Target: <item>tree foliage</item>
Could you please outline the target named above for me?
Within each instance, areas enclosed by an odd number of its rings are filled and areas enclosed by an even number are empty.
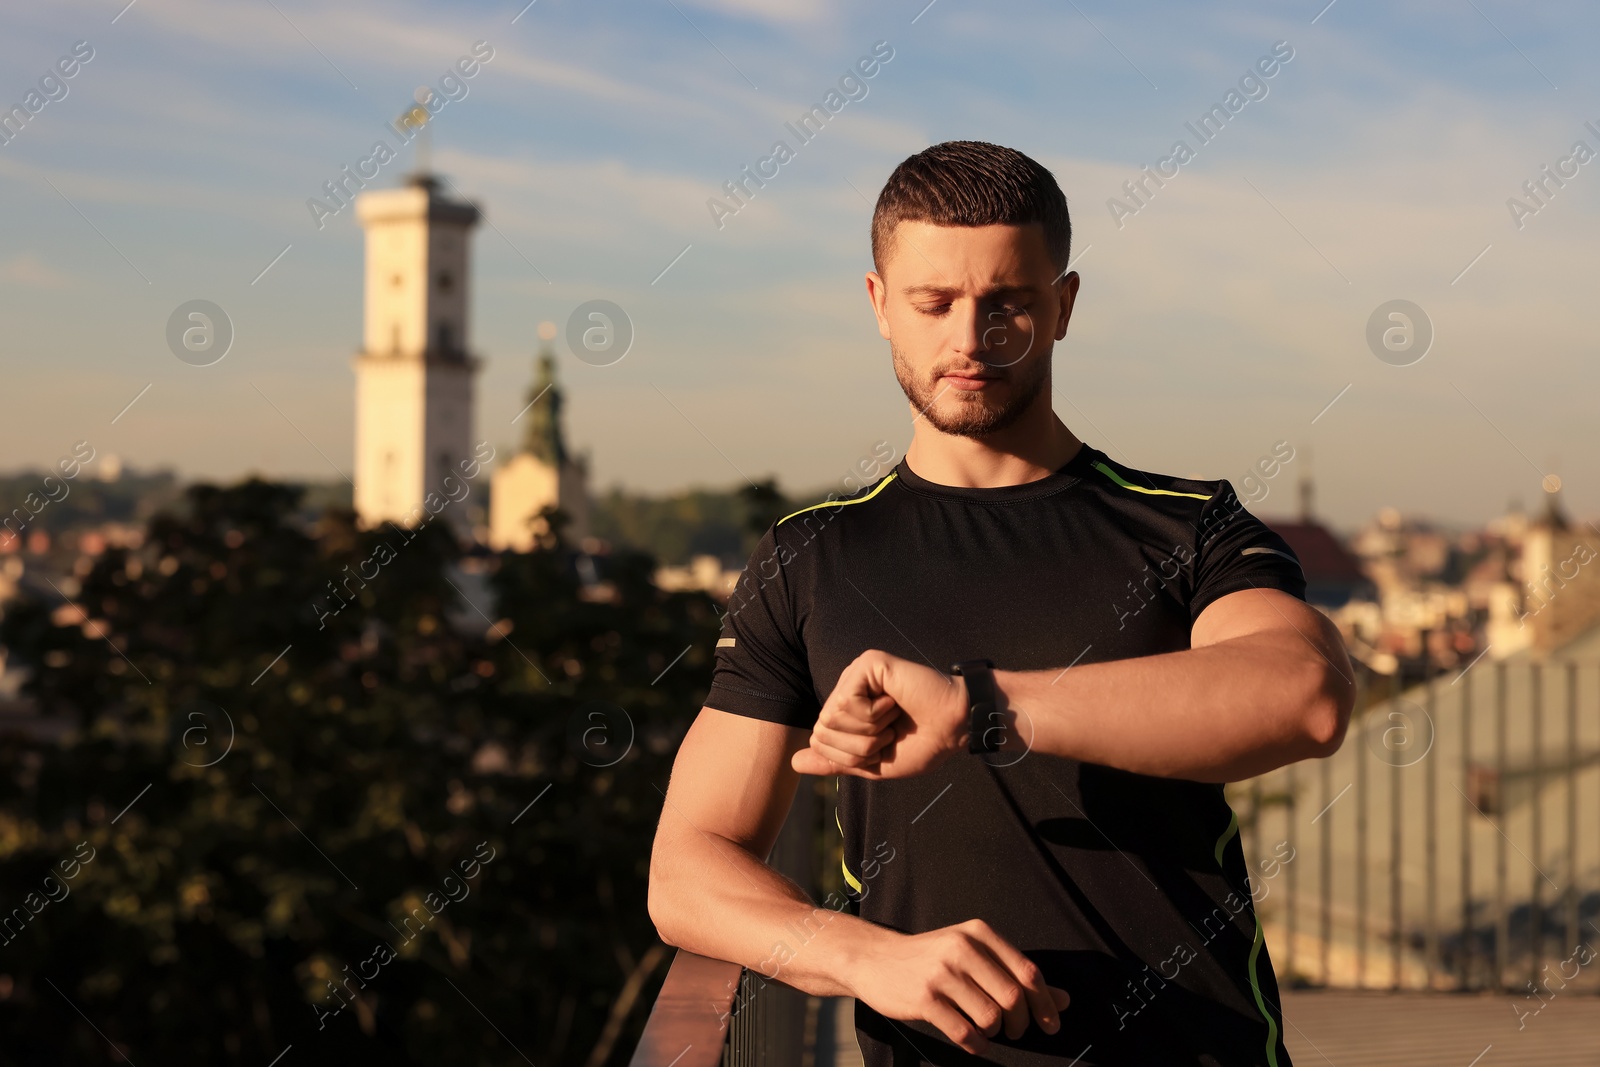
[[[782,492],[775,478],[768,478],[727,490],[688,489],[661,496],[640,495],[615,487],[595,500],[591,520],[596,535],[616,545],[647,552],[666,565],[683,565],[698,555],[713,555],[730,567],[742,567],[768,527],[780,517],[804,503],[823,500],[827,493],[791,499]]]
[[[558,540],[528,554],[464,558],[442,522],[414,531],[357,529],[349,512],[329,512],[311,529],[295,521],[299,490],[254,480],[232,488],[193,487],[182,514],[155,517],[140,549],[106,551],[67,602],[12,602],[0,627],[0,642],[32,673],[26,688],[47,721],[66,725],[59,741],[11,734],[0,742],[0,924],[0,1055],[11,1063],[80,1065],[131,1062],[266,1064],[292,1044],[282,1067],[308,1063],[580,1064],[625,1061],[664,959],[644,908],[647,855],[673,751],[706,688],[716,629],[716,605],[699,594],[664,594],[652,585],[653,560],[628,554],[609,556],[596,577]]]

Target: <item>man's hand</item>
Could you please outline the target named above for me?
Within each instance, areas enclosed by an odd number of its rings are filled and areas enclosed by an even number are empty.
[[[980,1055],[1003,1026],[1008,1039],[1016,1040],[1033,1020],[1049,1035],[1060,1030],[1060,1013],[1071,999],[1065,991],[1046,985],[1038,966],[981,920],[976,919],[914,936],[888,931],[864,948],[849,975],[842,975],[855,997],[890,1019],[928,1021],[964,1050]]]
[[[807,748],[794,754],[791,766],[800,773],[820,776],[844,774],[873,779],[909,777],[932,770],[955,752],[965,751],[969,732],[965,680],[881,651],[868,650],[847,666],[823,707]]]

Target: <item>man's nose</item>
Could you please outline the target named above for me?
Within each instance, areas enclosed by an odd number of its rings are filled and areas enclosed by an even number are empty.
[[[953,351],[969,357],[978,358],[989,348],[988,324],[981,314],[976,301],[959,301],[952,306],[950,316],[951,335],[950,344]]]

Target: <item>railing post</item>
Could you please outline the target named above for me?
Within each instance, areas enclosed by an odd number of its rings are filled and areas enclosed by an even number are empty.
[[[1297,866],[1291,862],[1288,866],[1286,884],[1287,912],[1286,916],[1287,948],[1285,963],[1285,974],[1292,983],[1295,972],[1296,934],[1297,930],[1296,911],[1298,903],[1297,886]],[[1290,764],[1287,773],[1287,798],[1285,824],[1288,834],[1293,835],[1296,829],[1295,813],[1298,788],[1297,764]]]
[[[1467,789],[1475,793],[1476,797],[1465,798],[1461,806],[1460,859],[1460,886],[1461,910],[1459,978],[1461,990],[1465,990],[1471,987],[1475,937],[1472,922],[1472,868],[1471,845],[1472,815],[1482,794],[1476,787],[1477,776],[1473,775],[1472,750],[1472,683],[1469,671],[1459,680],[1462,684],[1461,701],[1461,728],[1462,734],[1461,779]]]
[[[1390,757],[1389,765],[1390,835],[1390,935],[1391,989],[1398,990],[1402,984],[1402,961],[1403,937],[1401,859],[1403,847],[1402,836],[1402,767],[1397,757]],[[1398,669],[1387,688],[1385,720],[1398,710],[1395,703],[1399,693],[1404,691],[1404,667]],[[1385,742],[1383,751],[1389,751]]]
[[[1506,780],[1507,706],[1507,666],[1503,661],[1496,664],[1496,695],[1495,714],[1496,736],[1496,809],[1493,814],[1499,831],[1496,836],[1496,916],[1494,989],[1505,992],[1506,973],[1509,962],[1509,919],[1507,901],[1506,809],[1508,789]]]
[[[1402,854],[1402,767],[1397,759],[1390,763],[1390,925],[1391,989],[1401,989],[1403,938],[1401,858]],[[1392,711],[1394,696],[1391,688],[1390,707]]]
[[[1331,808],[1333,803],[1331,766],[1332,760],[1328,758],[1321,761],[1322,805],[1318,819],[1325,818],[1329,820],[1320,827],[1320,867],[1319,871],[1320,911],[1320,966],[1323,988],[1331,986],[1331,965],[1330,948],[1332,937],[1332,859]]]
[[[1579,889],[1578,882],[1580,871],[1578,856],[1578,767],[1579,763],[1578,706],[1577,692],[1578,672],[1576,661],[1567,661],[1566,666],[1567,725],[1567,826],[1566,845],[1568,864],[1568,884],[1566,896],[1566,943],[1562,946],[1564,951],[1576,951],[1579,937]]]
[[[1424,948],[1425,988],[1430,990],[1434,988],[1439,946],[1437,906],[1438,886],[1437,865],[1437,762],[1443,757],[1432,757],[1432,747],[1437,745],[1437,702],[1435,678],[1425,634],[1423,656],[1428,723],[1427,748],[1422,758],[1424,765],[1424,798],[1426,835],[1425,852],[1425,943]]]
[[[1544,782],[1543,733],[1543,664],[1537,661],[1529,665],[1532,673],[1531,683],[1532,778],[1533,782],[1532,805],[1531,858],[1532,872],[1530,902],[1530,984],[1537,989],[1541,966],[1544,934],[1542,852],[1543,823],[1542,814],[1542,798]]]
[[[1370,761],[1366,752],[1358,754],[1357,761],[1356,904],[1356,989],[1365,988],[1366,958],[1368,927],[1367,904],[1368,874],[1368,768]],[[1368,721],[1372,700],[1373,671],[1363,667],[1364,686],[1361,695],[1361,729],[1370,729]]]
[[[1248,793],[1250,800],[1251,812],[1249,823],[1241,837],[1246,862],[1249,887],[1252,893],[1259,878],[1259,862],[1262,852],[1262,837],[1265,827],[1265,821],[1263,813],[1263,789],[1261,775],[1251,779]]]

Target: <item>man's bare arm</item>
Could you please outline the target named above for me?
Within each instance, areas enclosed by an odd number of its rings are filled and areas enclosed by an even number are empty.
[[[843,929],[860,922],[847,914],[823,914],[798,886],[765,864],[796,791],[800,776],[790,767],[790,754],[805,746],[805,731],[706,708],[691,727],[676,758],[651,857],[648,909],[663,941],[704,955],[735,962],[771,976],[774,944],[795,939],[791,929],[830,920],[781,977],[788,984],[817,995],[847,995],[832,975],[844,967],[835,921]]]
[[[1207,607],[1193,625],[1190,650],[1048,671],[993,672],[1005,714],[1006,747],[1064,756],[1144,774],[1218,782],[1240,780],[1298,760],[1328,755],[1340,746],[1354,699],[1353,673],[1337,630],[1321,613],[1284,592],[1263,589],[1232,592]],[[796,754],[793,764],[804,773],[843,773],[874,777],[902,777],[926,771],[967,746],[965,681],[882,652],[868,652],[850,666],[824,708],[808,750]]]
[[[777,836],[800,780],[790,760],[806,743],[806,731],[707,709],[696,718],[677,755],[651,858],[648,908],[662,940],[680,948],[733,962],[811,994],[856,996],[892,1019],[927,1019],[964,1049],[980,1052],[1003,1025],[1010,1036],[1020,1036],[1032,1018],[1054,1033],[1067,995],[1046,985],[1036,966],[979,920],[916,935],[905,935],[810,901],[801,889],[762,862]]]
[[[1353,672],[1337,630],[1324,615],[1287,593],[1262,589],[1231,593],[1208,606],[1194,623],[1189,651],[1073,668],[1058,678],[1049,672],[1000,673],[999,685],[1017,711],[1010,744],[1026,742],[1030,718],[1038,725],[1040,751],[1069,753],[1078,759],[1148,774],[1217,782],[1240,780],[1298,760],[1329,755],[1340,746],[1354,698]]]

